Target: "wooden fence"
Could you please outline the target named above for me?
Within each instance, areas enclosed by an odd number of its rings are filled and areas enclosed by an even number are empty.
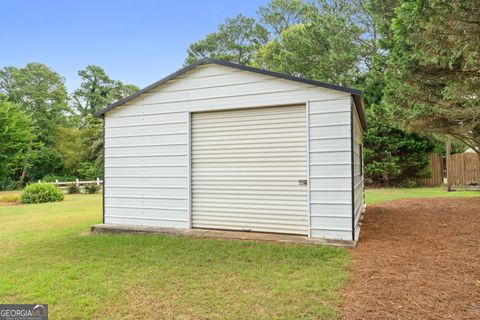
[[[449,166],[448,170],[448,174],[450,181],[450,185],[453,187],[467,188],[476,186],[480,186],[480,155],[476,153],[464,153],[460,154],[454,154],[450,156]]]
[[[94,183],[98,185],[99,186],[103,186],[103,180],[102,180],[99,178],[95,179],[97,180],[83,181],[76,179],[75,181],[71,181],[61,182],[57,180],[54,182],[51,183],[55,184],[58,188],[62,189],[66,189],[70,184],[74,184],[78,187],[83,187],[86,185]],[[38,180],[38,182],[43,182],[40,180]]]
[[[443,156],[435,154],[429,154],[428,156],[429,160],[429,164],[425,170],[425,172],[430,174],[430,178],[425,178],[417,179],[417,182],[422,186],[438,186],[444,184],[444,163]]]

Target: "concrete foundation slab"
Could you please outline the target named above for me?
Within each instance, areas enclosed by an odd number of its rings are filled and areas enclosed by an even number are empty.
[[[155,234],[179,236],[187,236],[199,238],[235,239],[241,240],[256,241],[284,243],[301,244],[334,246],[347,247],[355,247],[356,242],[352,241],[331,240],[315,238],[309,238],[304,236],[280,234],[253,232],[231,231],[224,230],[196,229],[184,229],[162,228],[128,225],[106,224],[100,224],[91,226],[91,232],[95,234],[108,233],[150,234]]]

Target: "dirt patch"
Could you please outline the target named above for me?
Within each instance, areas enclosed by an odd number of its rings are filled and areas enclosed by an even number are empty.
[[[343,319],[480,319],[480,198],[469,198],[455,199],[437,198],[435,199],[416,199],[402,200],[369,206],[362,224],[360,241],[357,248],[351,250],[354,260],[352,279],[346,290],[343,308]]]
[[[21,203],[20,201],[16,201],[14,202],[0,202],[0,206],[11,206],[20,205]]]

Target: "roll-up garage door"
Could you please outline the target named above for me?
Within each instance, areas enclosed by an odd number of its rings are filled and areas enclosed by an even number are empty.
[[[192,227],[199,228],[252,231],[308,235],[307,156],[307,131],[305,106],[286,106],[215,112],[193,113],[191,122],[192,188]]]

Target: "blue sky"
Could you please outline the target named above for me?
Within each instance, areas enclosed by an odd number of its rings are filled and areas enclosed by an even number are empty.
[[[0,68],[11,65],[20,67],[29,62],[38,62],[46,64],[66,78],[66,84],[71,93],[81,82],[76,72],[90,64],[102,66],[111,78],[143,87],[175,71],[181,67],[185,58],[188,45],[193,42],[216,30],[218,24],[223,22],[225,18],[242,13],[248,16],[254,16],[258,7],[266,4],[269,0],[208,0],[198,1],[190,0],[164,1],[142,0],[86,0],[82,1],[24,0],[0,0],[1,17],[0,22]]]

